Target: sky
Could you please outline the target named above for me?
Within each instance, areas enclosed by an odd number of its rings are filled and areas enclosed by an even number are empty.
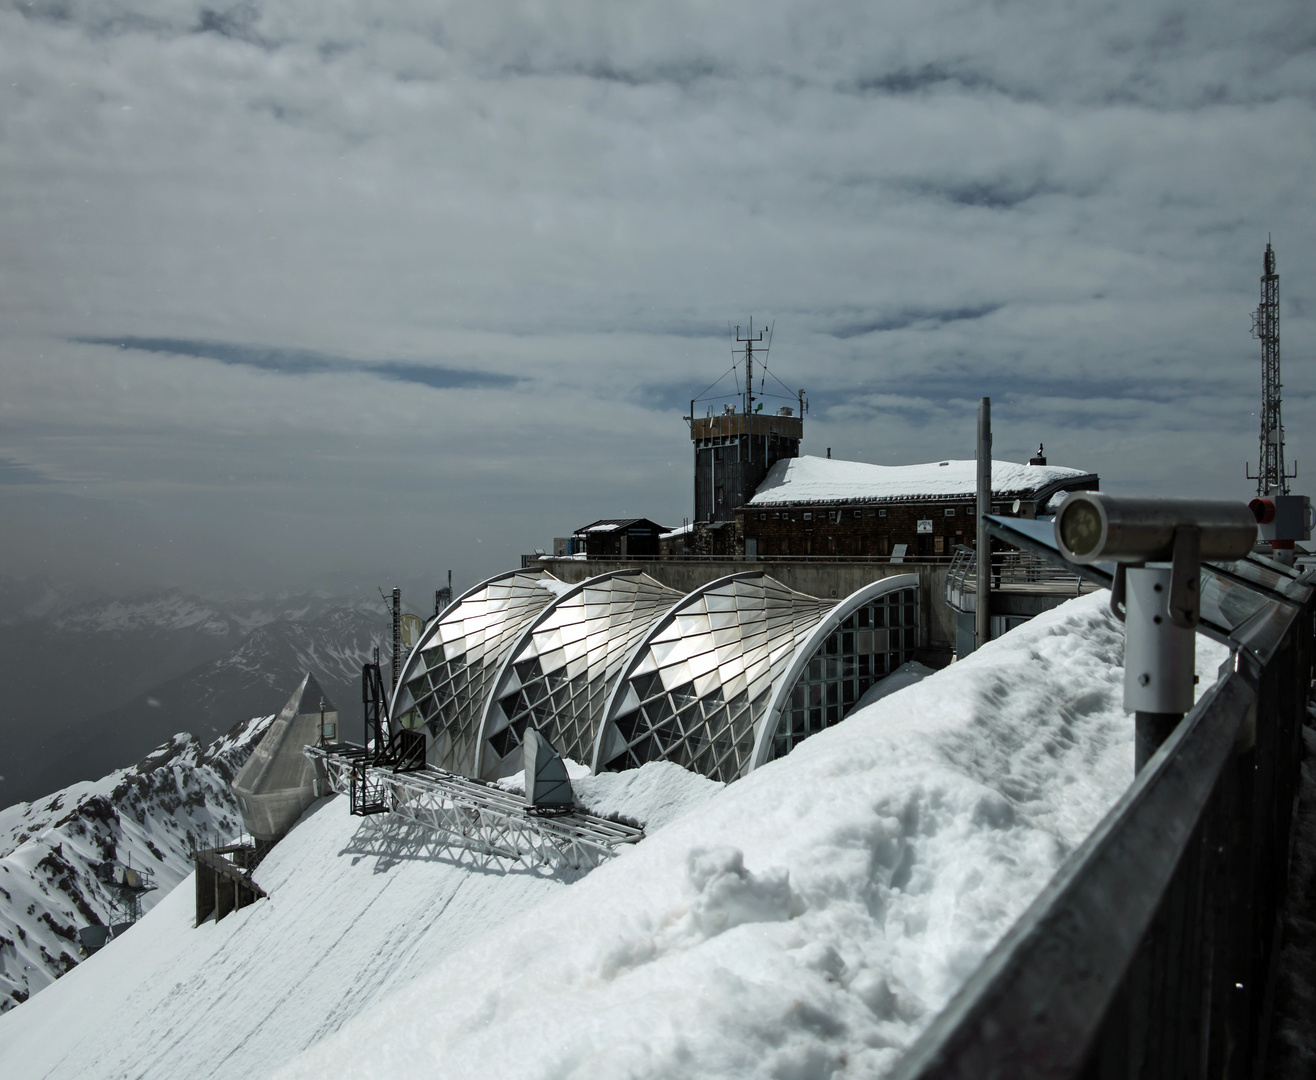
[[[769,390],[808,391],[804,452],[893,465],[974,455],[976,401],[991,396],[997,458],[1022,461],[1043,442],[1049,462],[1099,472],[1106,491],[1246,499],[1258,455],[1259,349],[1249,332],[1267,237],[1274,241],[1281,278],[1287,460],[1316,471],[1316,219],[1309,204],[1316,157],[1316,7],[1306,0],[896,2],[422,3],[406,0],[277,0],[208,6],[182,0],[0,1],[0,563],[9,575],[38,575],[113,593],[171,586],[219,595],[402,579],[467,586],[597,517],[644,516],[679,526],[693,504],[688,403],[732,366],[727,327],[772,325]]]

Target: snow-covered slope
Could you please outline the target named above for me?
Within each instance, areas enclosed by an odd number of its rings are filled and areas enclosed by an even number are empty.
[[[537,870],[434,845],[431,835],[410,825],[350,817],[345,799],[337,797],[317,803],[255,872],[269,899],[193,929],[194,891],[185,881],[140,923],[44,992],[0,1020],[0,1075],[9,1080],[132,1077],[165,1080],[262,1076],[394,991],[400,992],[452,954],[509,924],[577,876]],[[721,786],[669,763],[655,763],[638,772],[588,778],[578,792],[592,808],[663,821],[713,796]],[[414,998],[403,1007],[429,1013],[429,1003]]]
[[[72,968],[78,959],[77,927],[122,920],[112,913],[112,898],[96,875],[96,866],[111,860],[150,870],[159,889],[144,896],[143,909],[149,909],[191,871],[190,852],[205,838],[211,843],[236,835],[241,821],[229,783],[273,717],[245,721],[204,748],[191,735],[180,734],[131,768],[120,770],[99,781],[76,784],[31,804],[22,802],[0,812],[0,1012],[12,1008]]]
[[[192,896],[186,882],[126,935],[0,1021],[0,1075],[10,1078],[270,1076],[490,1077],[829,1077],[881,1075],[1121,793],[1132,774],[1132,721],[1121,710],[1121,628],[1106,612],[1107,594],[1094,594],[1042,616],[960,662],[873,704],[748,778],[689,803],[654,767],[580,783],[597,805],[645,819],[640,800],[663,807],[667,826],[575,884],[434,846],[424,834],[349,816],[338,798],[309,814],[256,873],[271,898],[193,931]],[[1201,686],[1211,684],[1224,651],[1199,638]],[[708,785],[665,764],[668,777]]]
[[[336,1075],[409,1080],[437,1076],[708,1078],[875,1076],[887,1070],[1110,806],[1132,776],[1132,722],[1122,711],[1122,628],[1108,613],[1105,593],[1072,601],[943,671],[883,699],[739,782],[623,857],[460,953],[276,1074],[286,1080]],[[1211,685],[1226,651],[1199,638],[1201,684]]]

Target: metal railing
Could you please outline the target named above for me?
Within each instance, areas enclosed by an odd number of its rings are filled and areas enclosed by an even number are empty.
[[[1013,588],[1023,586],[1054,586],[1058,589],[1070,589],[1077,595],[1084,582],[1078,574],[1025,551],[991,553],[992,588]],[[947,582],[948,597],[952,589],[959,593],[976,592],[977,553],[975,549],[962,547],[953,552]]]
[[[1202,590],[1217,597],[1220,616],[1238,615],[1228,637],[1235,651],[1219,678],[1140,772],[1130,788],[897,1065],[893,1080],[956,1078],[1259,1077],[1263,1072],[1302,746],[1301,729],[1312,678],[1313,604],[1308,579],[1297,581],[1247,560],[1203,569]]]
[[[838,554],[798,555],[761,554],[752,557],[741,554],[691,554],[644,556],[596,556],[582,559],[579,555],[562,556],[529,554],[521,556],[521,568],[525,569],[538,565],[565,562],[614,563],[620,565],[633,565],[659,562],[694,563],[752,563],[828,564],[837,563],[866,564],[921,564],[944,565],[953,563],[955,555],[919,555],[911,552],[903,556]]]

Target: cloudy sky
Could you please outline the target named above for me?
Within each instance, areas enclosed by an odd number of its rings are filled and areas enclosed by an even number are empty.
[[[1267,235],[1273,233],[1282,279],[1288,456],[1316,478],[1316,218],[1316,7],[1308,0],[779,2],[420,3],[415,0],[210,0],[4,0],[0,5],[0,557],[7,573],[44,574],[115,591],[167,584],[205,590],[268,589],[350,578],[427,580],[451,568],[460,587],[598,516],[644,515],[678,525],[692,504],[686,403],[730,366],[727,324],[776,320],[771,369],[811,397],[805,452],[891,464],[972,455],[976,399],[992,396],[998,457],[1021,460],[1042,441],[1052,462],[1098,471],[1107,490],[1247,497],[1244,463],[1257,459],[1258,349],[1248,334]]]

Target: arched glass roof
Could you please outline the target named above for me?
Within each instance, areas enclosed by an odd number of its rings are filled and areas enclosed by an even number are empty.
[[[432,764],[465,775],[476,775],[479,730],[495,680],[508,653],[534,618],[569,586],[540,569],[522,569],[487,579],[459,598],[441,617],[430,622],[405,664],[389,710],[395,727],[425,728],[429,737],[426,759]]]
[[[591,757],[610,692],[630,652],[655,621],[683,597],[635,568],[592,577],[561,595],[526,628],[509,654],[487,707],[479,747],[478,774],[491,778],[521,769],[521,747],[527,725],[540,731],[561,755],[585,762]]]
[[[406,663],[392,703],[393,726],[427,734],[427,762],[463,775],[493,778],[519,770],[525,730],[536,728],[561,755],[589,763],[595,771],[634,768],[650,760],[669,760],[721,781],[730,781],[787,752],[805,738],[842,720],[873,683],[910,658],[919,641],[918,575],[905,574],[871,583],[837,602],[798,593],[760,571],[730,575],[683,596],[636,569],[620,570],[570,586],[539,569],[526,569],[490,578],[465,594],[428,626]]]
[[[752,768],[786,755],[805,738],[841,721],[873,684],[911,658],[919,643],[918,575],[903,574],[876,581],[855,591],[832,607],[797,648],[793,657],[774,686],[774,691],[756,735]]]
[[[668,759],[717,780],[731,781],[750,769],[757,725],[763,717],[774,686],[802,642],[835,603],[796,592],[759,571],[721,578],[693,592],[657,623],[637,649],[615,691],[591,763],[595,770],[633,768],[651,760]]]

